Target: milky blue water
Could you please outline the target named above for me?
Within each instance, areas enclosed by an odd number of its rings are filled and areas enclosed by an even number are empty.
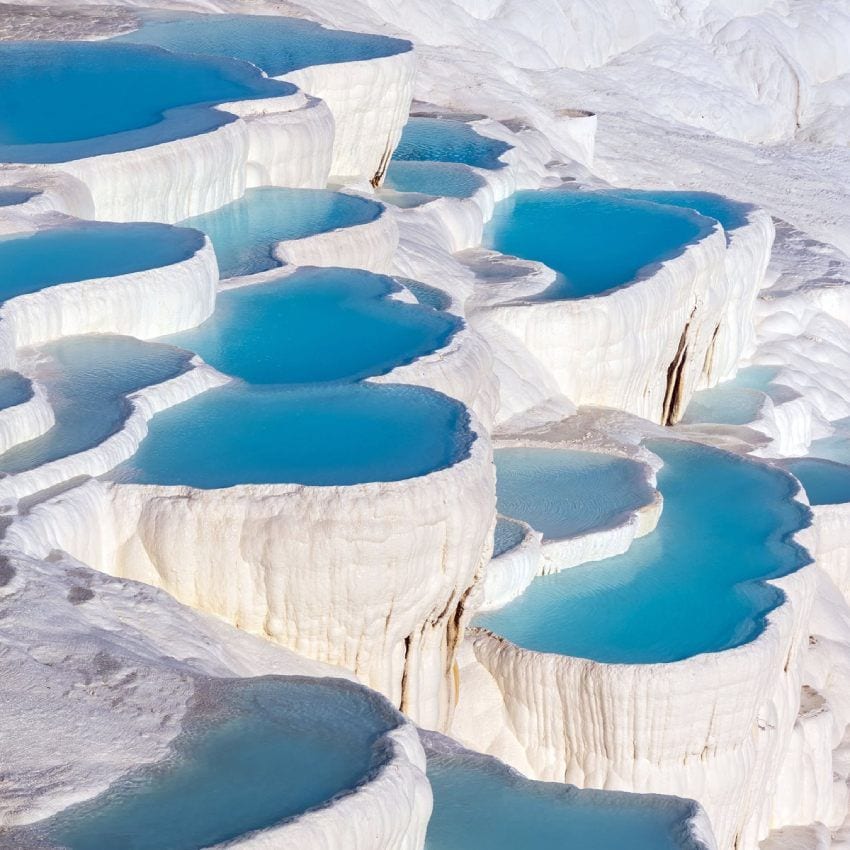
[[[778,368],[766,366],[752,366],[741,369],[733,379],[722,383],[710,389],[700,391],[694,394],[681,420],[683,424],[708,423],[731,425],[747,425],[756,419],[767,402],[765,395],[779,399],[779,387],[771,387],[771,380],[776,376]]]
[[[45,385],[55,416],[55,425],[42,436],[18,445],[0,455],[0,472],[10,474],[29,470],[51,461],[92,448],[120,429],[130,409],[125,396],[142,388],[174,377],[186,369],[190,354],[170,347],[146,343],[130,337],[90,335],[70,338],[45,346],[44,353],[51,360],[42,370],[41,382]]]
[[[469,198],[485,184],[483,179],[465,165],[454,163],[406,161],[392,161],[387,171],[385,183],[385,188],[398,193],[416,193],[430,198],[437,197]]]
[[[783,466],[800,480],[812,505],[844,504],[850,502],[850,466],[818,458],[799,458],[784,462]]]
[[[427,161],[459,163],[486,169],[497,169],[505,166],[498,158],[512,147],[507,143],[481,135],[465,122],[448,118],[414,117],[409,119],[404,128],[400,142],[393,155],[394,161]]]
[[[597,453],[540,448],[509,448],[495,450],[494,457],[497,473],[497,507],[500,514],[524,520],[547,539],[567,538],[610,524],[627,513],[650,503],[653,498],[653,490],[645,483],[643,467],[634,461]]]
[[[0,162],[58,162],[143,147],[209,131],[235,120],[234,115],[209,108],[217,103],[287,94],[295,90],[290,84],[267,79],[252,65],[227,59],[179,55],[148,46],[102,42],[0,42]]]
[[[434,794],[434,808],[427,832],[425,850],[578,850],[673,850],[691,846],[682,825],[691,814],[692,804],[679,798],[585,790],[562,784],[529,781],[511,772],[493,760],[473,754],[449,755],[428,750],[427,774]]]
[[[714,193],[700,192],[653,190],[632,190],[618,189],[613,191],[618,197],[668,205],[692,210],[704,216],[717,220],[726,231],[733,230],[746,224],[748,212],[752,210],[751,206],[744,204]]]
[[[390,278],[361,270],[330,268],[307,268],[273,281],[220,292],[213,316],[198,328],[160,340],[190,350],[221,371],[256,384],[321,382],[358,379],[383,373],[444,346],[458,327],[460,320],[429,307],[388,299],[389,294],[401,288]]]
[[[149,13],[144,16],[144,25],[137,31],[118,37],[115,41],[153,44],[175,51],[226,56],[248,61],[262,69],[272,78],[304,67],[385,57],[412,50],[410,42],[382,36],[327,29],[306,20],[276,16],[242,15],[213,15]]]
[[[0,207],[17,205],[26,202],[37,194],[35,190],[22,189],[10,187],[0,188]]]
[[[850,464],[850,417],[834,421],[830,423],[836,431],[830,436],[813,441],[809,448],[809,455],[844,464]]]
[[[669,441],[650,443],[650,448],[665,460],[657,481],[664,498],[664,509],[656,532],[634,542],[627,554],[535,579],[523,595],[503,609],[480,616],[475,621],[525,648],[618,663],[649,663],[674,661],[705,652],[722,650],[753,640],[763,629],[765,616],[784,600],[781,591],[763,583],[763,579],[785,575],[810,561],[805,551],[787,538],[809,522],[809,510],[790,500],[794,481],[778,470],[702,446]]]
[[[1,370],[0,375],[0,410],[6,409],[24,403],[33,397],[32,383],[26,378],[15,371]]]
[[[378,762],[375,742],[399,723],[393,711],[363,689],[340,680],[270,677],[263,679],[224,681],[205,687],[188,727],[174,742],[172,755],[161,764],[137,769],[91,801],[70,808],[36,826],[35,832],[71,850],[196,850],[229,841],[252,831],[269,828],[327,801],[363,781]]]
[[[0,237],[0,301],[38,291],[50,286],[98,278],[116,276],[166,266],[189,258],[203,246],[203,234],[188,229],[150,223],[114,224],[87,222],[37,231],[30,235]]]
[[[336,229],[371,222],[381,214],[382,206],[371,200],[328,190],[269,188],[255,188],[247,191],[243,197],[212,212],[188,219],[181,223],[206,233],[213,243],[222,278],[252,274],[279,266],[271,252],[274,242],[296,239]]]
[[[525,536],[525,529],[521,524],[507,517],[498,517],[494,533],[494,547],[492,557],[497,557],[514,548],[520,544]]]
[[[115,471],[114,478],[146,484],[183,485],[206,489],[246,484],[291,483],[314,485],[344,485],[376,481],[395,481],[418,476],[447,467],[466,456],[472,439],[467,411],[461,404],[435,392],[412,386],[351,384],[317,385],[296,388],[256,387],[241,384],[211,390],[156,416],[136,455]]]
[[[493,217],[485,229],[483,245],[500,252],[543,263],[559,273],[559,280],[538,297],[545,300],[580,298],[605,292],[631,282],[642,270],[680,253],[684,246],[700,237],[711,224],[679,209],[620,198],[609,192],[582,192],[558,190],[521,191],[498,204]]]

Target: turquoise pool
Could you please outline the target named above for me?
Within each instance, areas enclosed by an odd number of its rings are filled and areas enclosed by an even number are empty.
[[[558,280],[537,298],[545,300],[574,299],[606,292],[632,282],[641,271],[681,253],[685,246],[707,234],[713,225],[709,220],[672,207],[625,199],[605,191],[540,190],[518,192],[498,204],[493,217],[485,229],[483,245],[499,252],[544,263],[558,273]]]
[[[225,14],[203,15],[199,14],[150,12],[143,15],[143,26],[137,31],[118,37],[112,41],[156,45],[173,51],[231,57],[249,62],[265,71],[272,78],[309,66],[373,59],[408,52],[413,48],[410,42],[383,36],[327,29],[315,23],[301,19],[276,16]]]
[[[411,478],[444,468],[467,456],[473,438],[465,406],[438,393],[413,386],[353,384],[315,385],[300,388],[258,387],[241,384],[211,390],[155,416],[136,455],[113,472],[116,479],[144,484],[185,485],[203,489],[222,488],[242,484],[346,485]]]
[[[197,329],[168,337],[160,341],[199,353],[203,359],[221,371],[256,384],[300,383],[353,380],[381,374],[444,346],[461,322],[448,314],[424,306],[392,300],[388,296],[401,288],[390,278],[361,270],[330,268],[306,268],[276,280],[220,292],[213,316]]]
[[[277,242],[297,239],[336,229],[372,222],[382,214],[382,205],[368,199],[328,190],[272,188],[258,188],[247,191],[243,197],[212,212],[185,220],[182,224],[206,233],[213,243],[222,278],[247,275],[270,269],[279,265],[272,255],[272,247]]]
[[[40,437],[18,445],[0,455],[0,472],[8,474],[20,473],[96,446],[120,429],[129,411],[128,394],[176,376],[186,369],[191,354],[166,346],[145,343],[130,337],[92,335],[68,338],[44,347],[48,360],[43,379],[55,416],[55,425]]]
[[[787,461],[781,464],[800,480],[812,506],[850,503],[850,466],[828,460],[812,457],[803,457]]]
[[[72,807],[26,830],[27,834],[73,850],[194,850],[231,841],[252,831],[267,829],[324,803],[364,781],[384,757],[375,743],[399,724],[399,716],[381,698],[343,680],[272,677],[201,684],[186,730],[173,743],[171,756],[158,765],[136,769],[93,800]]]
[[[590,452],[542,448],[505,448],[494,451],[497,474],[497,508],[501,514],[523,520],[547,539],[568,538],[611,525],[626,514],[652,502],[655,491],[646,483],[642,465],[628,459]]]
[[[150,223],[118,224],[86,222],[55,227],[30,234],[0,237],[0,301],[56,285],[104,277],[112,277],[166,266],[188,259],[204,246],[203,234],[190,229]]]
[[[746,224],[749,212],[753,209],[750,205],[744,204],[714,193],[691,191],[645,190],[616,189],[611,192],[619,197],[634,200],[662,204],[692,210],[704,216],[717,220],[726,231],[734,230]]]
[[[420,203],[436,197],[466,198],[470,197],[486,184],[481,177],[466,166],[454,163],[402,161],[394,162],[389,165],[384,186],[392,193],[414,193],[422,196]],[[383,191],[381,197],[393,203],[393,196]],[[401,205],[408,204],[402,198]]]
[[[400,142],[393,155],[393,161],[428,161],[446,163],[458,163],[491,170],[505,167],[499,158],[512,147],[508,143],[479,134],[465,121],[436,117],[411,117],[405,126]]]
[[[494,558],[506,553],[520,544],[523,540],[525,536],[525,528],[518,522],[506,517],[498,517],[494,532],[494,545],[492,557]]]
[[[694,803],[679,798],[577,789],[571,785],[527,780],[494,759],[466,751],[454,753],[427,748],[427,773],[434,795],[434,809],[427,831],[426,850],[584,850],[683,850],[693,847],[686,825],[695,807]]]
[[[0,374],[0,410],[16,406],[29,400],[34,396],[31,382],[19,373],[13,371],[3,370]]]
[[[2,187],[0,190],[0,207],[17,205],[24,203],[39,194],[33,190],[22,189],[13,187]]]
[[[149,46],[91,41],[69,42],[0,42],[0,161],[24,163],[54,163],[145,147],[211,131],[236,119],[232,114],[211,108],[217,103],[285,95],[296,90],[289,84],[267,79],[254,66],[229,59],[180,55]]]
[[[633,543],[627,554],[535,579],[523,595],[500,610],[479,616],[475,622],[531,650],[588,658],[611,663],[644,663],[671,662],[705,652],[719,651],[751,641],[763,630],[766,615],[783,601],[783,593],[762,580],[788,574],[810,561],[807,552],[788,538],[811,521],[808,509],[790,499],[796,488],[792,478],[774,468],[696,444],[661,441],[648,444],[665,462],[657,480],[665,502],[657,531]]]
[[[682,424],[707,423],[729,425],[746,425],[757,419],[767,401],[766,396],[780,402],[784,388],[770,385],[772,381],[778,373],[778,368],[766,366],[751,366],[740,370],[734,378],[709,389],[700,391],[694,394],[681,420]]]

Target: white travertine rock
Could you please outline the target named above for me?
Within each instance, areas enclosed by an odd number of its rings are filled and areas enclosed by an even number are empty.
[[[0,454],[18,444],[34,439],[49,430],[55,420],[54,413],[43,388],[38,382],[32,381],[32,396],[22,403],[0,410]]]
[[[539,573],[541,564],[541,543],[542,535],[526,523],[520,523],[524,529],[523,539],[514,547],[491,559],[485,570],[482,578],[476,587],[476,611],[486,611],[500,608],[519,596]]]

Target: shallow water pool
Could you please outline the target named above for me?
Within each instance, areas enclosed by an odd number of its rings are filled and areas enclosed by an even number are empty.
[[[404,128],[400,142],[393,155],[393,161],[427,161],[447,163],[459,163],[486,169],[497,169],[505,166],[499,157],[512,148],[508,143],[479,134],[466,122],[449,118],[427,117],[411,117]]]
[[[485,185],[482,178],[466,166],[454,163],[422,162],[402,162],[391,162],[387,171],[385,187],[381,194],[382,199],[394,202],[392,193],[413,194],[426,196],[419,201],[424,202],[435,197],[467,198],[472,196],[480,188]],[[402,198],[401,205],[406,204]]]
[[[539,190],[518,192],[496,205],[494,216],[485,228],[483,245],[499,252],[543,263],[558,273],[558,280],[536,299],[542,300],[572,299],[603,293],[632,282],[641,271],[680,253],[684,247],[710,231],[713,223],[687,211],[618,197],[606,191]]]
[[[272,255],[272,247],[277,242],[302,238],[344,227],[349,227],[374,221],[381,214],[383,206],[371,200],[328,190],[294,189],[265,187],[248,190],[243,197],[212,212],[185,220],[182,224],[207,233],[213,244],[222,278],[247,275],[270,269],[280,265]]]
[[[523,540],[525,536],[525,528],[518,522],[507,517],[498,517],[494,532],[494,545],[492,557],[495,558],[517,547]]]
[[[16,406],[29,400],[34,396],[31,382],[22,375],[14,371],[2,370],[0,374],[0,410]]]
[[[429,307],[392,300],[387,296],[400,288],[391,278],[356,269],[306,268],[276,280],[220,292],[213,316],[198,328],[160,340],[190,350],[221,371],[254,383],[298,383],[355,380],[384,373],[444,346],[459,325],[458,319]]]
[[[203,234],[190,229],[150,223],[117,224],[87,222],[41,230],[34,233],[0,238],[0,300],[4,301],[17,296],[34,292],[55,285],[105,277],[112,277],[166,266],[188,259],[204,246]]]
[[[726,231],[734,230],[746,224],[748,214],[753,207],[714,193],[691,191],[641,190],[618,189],[611,192],[622,198],[668,205],[692,210],[704,216],[717,220]]]
[[[114,470],[113,478],[144,484],[185,485],[203,489],[222,488],[242,484],[295,483],[309,485],[344,485],[411,478],[450,466],[467,455],[472,439],[468,414],[462,404],[435,392],[412,386],[353,384],[317,385],[296,388],[260,387],[238,384],[208,391],[157,415],[151,422],[149,432],[135,456]]]
[[[665,461],[657,482],[664,498],[664,508],[656,531],[634,542],[626,554],[535,579],[523,595],[503,608],[478,617],[475,622],[528,649],[594,659],[612,663],[649,663],[674,661],[705,652],[719,651],[750,641],[762,631],[766,615],[783,601],[783,593],[761,580],[791,573],[810,560],[805,550],[787,538],[809,522],[809,510],[790,499],[796,486],[791,478],[774,468],[696,444],[653,441],[649,447]]]
[[[734,378],[709,389],[699,391],[694,394],[681,420],[682,424],[692,424],[705,423],[729,425],[747,425],[758,418],[767,401],[766,396],[780,402],[782,387],[770,386],[779,369],[768,366],[751,366],[740,370]]]
[[[827,460],[811,457],[804,457],[787,461],[781,464],[800,480],[812,505],[844,504],[850,502],[850,466]]]

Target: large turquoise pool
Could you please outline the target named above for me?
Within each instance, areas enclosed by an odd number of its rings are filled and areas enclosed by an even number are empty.
[[[130,410],[126,396],[140,389],[172,378],[186,369],[191,354],[171,347],[142,342],[132,337],[91,335],[67,338],[44,347],[47,363],[42,366],[44,384],[55,415],[55,425],[40,437],[20,444],[0,455],[0,473],[19,473],[94,447],[119,430]]]
[[[377,35],[327,29],[315,23],[301,19],[276,16],[221,14],[210,15],[154,12],[143,15],[144,25],[137,31],[118,37],[114,41],[156,45],[173,51],[233,57],[252,63],[274,78],[304,67],[380,58],[410,51],[413,46],[407,41]]]
[[[613,193],[603,191],[539,190],[518,192],[498,204],[493,217],[485,228],[484,245],[499,252],[544,263],[558,273],[558,280],[538,297],[545,300],[570,299],[600,294],[630,283],[644,270],[680,253],[684,247],[710,231],[713,223],[688,211],[619,197]]]
[[[377,741],[400,723],[398,716],[381,698],[343,680],[272,677],[261,679],[233,680],[201,685],[187,728],[172,745],[172,754],[163,763],[134,770],[93,800],[71,807],[25,831],[30,835],[71,850],[196,850],[229,842],[251,832],[275,826],[354,788],[368,777],[382,759]]]
[[[500,156],[512,148],[508,143],[479,134],[466,122],[449,118],[431,117],[412,117],[405,126],[400,142],[393,155],[394,161],[427,161],[447,163],[459,163],[486,169],[499,169],[506,164],[500,161]]]
[[[497,508],[501,514],[523,520],[548,539],[567,538],[612,525],[626,514],[652,502],[655,492],[646,482],[643,466],[631,460],[590,452],[541,448],[507,448],[495,450],[494,456],[497,472]]]
[[[149,46],[103,42],[0,42],[0,162],[53,163],[144,147],[210,131],[236,119],[232,114],[210,108],[218,103],[284,95],[296,90],[289,84],[267,79],[254,66],[229,59],[180,55]]]
[[[577,789],[567,784],[529,781],[491,758],[465,751],[455,753],[427,748],[427,773],[434,795],[434,808],[427,832],[425,850],[584,850],[683,850],[694,846],[688,832],[688,821],[693,815],[695,804],[679,798]]]
[[[114,478],[145,484],[184,485],[205,489],[221,488],[242,484],[296,483],[310,485],[344,485],[411,478],[450,466],[467,455],[473,438],[465,406],[441,394],[413,386],[353,384],[317,385],[296,388],[258,387],[241,384],[211,390],[157,415],[151,422],[149,432],[135,456],[114,471]]]
[[[212,212],[185,220],[183,224],[206,233],[213,243],[222,279],[252,274],[279,266],[271,253],[275,243],[374,221],[382,212],[382,205],[369,199],[327,190],[272,188],[258,188],[247,191],[243,197]]]
[[[26,235],[0,237],[0,300],[4,301],[17,296],[34,292],[55,285],[105,277],[110,277],[167,266],[187,259],[203,247],[204,235],[191,229],[149,223],[119,224],[84,222],[54,227]]]
[[[766,615],[783,601],[783,593],[762,580],[789,574],[810,560],[806,551],[789,539],[794,532],[810,523],[809,511],[791,498],[796,488],[792,478],[777,469],[696,444],[663,441],[649,445],[665,461],[657,481],[665,502],[657,531],[633,543],[627,554],[535,579],[523,595],[502,609],[479,616],[475,622],[531,650],[583,657],[611,663],[650,663],[675,661],[704,652],[719,651],[750,641],[763,630]]]
[[[197,329],[160,340],[198,353],[203,359],[221,371],[256,384],[300,383],[351,380],[382,374],[444,346],[460,323],[455,317],[419,304],[401,302],[387,297],[401,288],[390,278],[361,270],[329,268],[306,268],[276,280],[220,292],[213,316]]]

